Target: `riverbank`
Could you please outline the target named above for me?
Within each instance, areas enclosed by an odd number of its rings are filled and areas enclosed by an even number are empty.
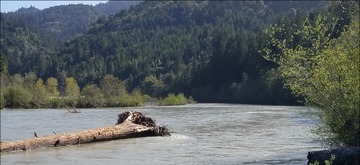
[[[16,103],[18,104],[10,103],[4,103],[5,107],[1,107],[1,109],[6,108],[12,108],[35,109],[44,109],[48,108],[57,109],[66,108],[70,109],[77,108],[97,108],[120,107],[139,107],[147,104],[154,105],[164,106],[179,105],[183,105],[197,102],[192,99],[192,97],[188,98],[185,97],[184,94],[180,93],[176,95],[169,93],[166,97],[162,98],[152,98],[147,95],[143,95],[139,92],[133,92],[133,93],[119,97],[113,97],[110,99],[100,99],[96,100],[84,96],[76,97],[77,98],[69,97],[50,97],[45,99],[40,103],[37,101],[31,100],[26,103]]]

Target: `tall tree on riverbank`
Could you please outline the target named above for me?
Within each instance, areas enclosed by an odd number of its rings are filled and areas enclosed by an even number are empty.
[[[8,77],[7,67],[7,63],[3,55],[0,52],[0,81],[1,79],[0,86],[0,109],[4,107],[5,105],[4,92],[4,88],[8,85],[5,83],[9,82]]]
[[[65,95],[68,97],[67,100],[72,107],[75,107],[78,101],[80,94],[80,87],[78,85],[76,80],[72,77],[68,78],[66,78],[66,84]]]
[[[59,96],[58,85],[58,80],[55,78],[51,77],[47,79],[46,84],[46,88],[51,97],[57,97]]]
[[[348,13],[342,15],[331,17],[322,14],[316,15],[307,19],[299,26],[292,24],[278,24],[273,26],[267,30],[267,34],[273,38],[268,43],[270,48],[265,50],[268,59],[279,64],[279,70],[285,81],[285,85],[289,87],[295,94],[304,96],[308,105],[315,107],[321,123],[316,132],[325,142],[331,146],[337,146],[341,145],[352,146],[359,146],[360,132],[360,90],[360,65],[359,30],[359,2],[334,2],[333,5],[339,7],[341,13]]]
[[[47,104],[47,100],[49,97],[49,95],[46,89],[46,87],[42,79],[40,77],[36,82],[33,89],[33,93],[32,98],[34,106],[40,108]]]

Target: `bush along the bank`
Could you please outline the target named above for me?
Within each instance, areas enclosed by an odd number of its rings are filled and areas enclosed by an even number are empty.
[[[1,109],[6,107],[11,108],[71,108],[75,107],[80,108],[115,107],[129,107],[140,106],[152,99],[149,95],[142,94],[139,88],[135,88],[132,92],[128,92],[127,89],[126,83],[111,75],[106,75],[100,81],[99,85],[95,84],[90,84],[86,85],[81,89],[77,82],[73,77],[64,78],[63,82],[58,82],[57,78],[50,77],[45,82],[34,73],[29,73],[24,76],[17,74],[11,76],[7,75],[3,77],[1,84]],[[186,104],[190,102],[193,102],[192,99],[188,99],[181,93],[177,95],[169,94],[166,98],[159,100],[161,105],[177,105]],[[65,84],[62,86],[58,84]]]
[[[167,95],[168,96],[164,98],[159,100],[159,105],[163,106],[178,105],[184,105],[190,103],[194,103],[195,101],[190,97],[191,98],[186,98],[183,93],[180,93],[176,95],[171,93]]]

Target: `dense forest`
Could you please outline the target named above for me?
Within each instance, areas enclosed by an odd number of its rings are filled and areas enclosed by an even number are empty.
[[[110,15],[120,11],[128,8],[132,5],[137,5],[138,1],[111,1],[107,3],[102,3],[95,6],[79,4],[75,5],[66,5],[56,6],[40,10],[34,7],[26,8],[21,8],[15,12],[2,13],[2,21],[7,22],[11,22],[16,24],[20,26],[24,26],[41,36],[43,40],[46,45],[47,49],[54,51],[58,50],[62,47],[64,43],[72,39],[80,33],[84,33],[89,29],[90,25],[100,18],[104,18]]]
[[[59,54],[60,62],[55,66],[59,70],[77,78],[80,84],[86,84],[86,82],[97,82],[103,75],[111,73],[125,81],[130,89],[138,87],[147,94],[154,97],[160,97],[170,92],[174,93],[183,92],[201,102],[226,102],[272,104],[292,104],[296,102],[295,98],[291,96],[289,91],[282,89],[281,80],[274,77],[275,71],[267,72],[273,67],[271,63],[265,61],[258,51],[263,45],[265,39],[262,35],[262,29],[284,15],[295,17],[294,12],[298,11],[297,17],[305,16],[307,12],[301,12],[305,7],[307,11],[321,3],[315,2],[292,3],[288,2],[257,2],[241,1],[227,2],[205,1],[155,2],[149,1],[140,4],[126,11],[124,10],[104,20],[98,20],[85,35],[76,38],[65,45]],[[148,83],[152,83],[152,89],[144,88]],[[58,71],[57,76],[61,76]]]
[[[37,9],[33,7],[27,8],[21,8],[15,12],[1,13],[1,52],[7,59],[10,74],[34,72],[41,77],[52,76],[47,74],[46,73],[46,69],[52,65],[51,61],[64,43],[72,39],[78,35],[87,31],[92,23],[93,23],[98,19],[128,8],[132,5],[139,3],[135,1],[132,2],[123,1],[119,2],[109,2],[105,4],[100,4],[96,6],[92,6],[80,4],[76,5],[65,5],[52,7],[42,10]]]
[[[137,90],[152,97],[163,97],[170,93],[183,93],[187,96],[191,96],[199,102],[216,102],[262,104],[295,104],[302,98],[293,96],[289,89],[284,89],[282,79],[275,63],[265,60],[261,51],[266,46],[266,42],[269,38],[264,34],[263,29],[271,24],[279,22],[283,17],[289,21],[299,21],[304,19],[315,9],[322,9],[326,12],[325,7],[330,3],[326,2],[294,1],[242,1],[150,1],[126,3],[122,7],[109,4],[117,2],[110,2],[96,6],[78,5],[59,6],[41,10],[33,8],[21,9],[12,13],[1,13],[1,53],[7,64],[8,74],[13,75],[18,73],[25,77],[28,73],[32,72],[40,78],[45,80],[52,76],[59,81],[59,90],[65,93],[67,78],[74,77],[81,89],[90,84],[100,84],[102,79],[107,75],[112,75],[125,83],[127,91]]]

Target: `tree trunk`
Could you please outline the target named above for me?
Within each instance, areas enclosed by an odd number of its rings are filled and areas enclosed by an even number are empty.
[[[55,147],[59,146],[72,145],[102,141],[114,140],[118,139],[138,137],[153,136],[159,136],[170,135],[165,127],[156,126],[152,119],[145,117],[139,112],[126,112],[119,115],[118,123],[116,125],[93,129],[69,133],[51,135],[33,138],[12,142],[0,142],[1,149],[0,147],[1,152],[5,152],[19,150],[26,150],[39,148],[44,147]]]

